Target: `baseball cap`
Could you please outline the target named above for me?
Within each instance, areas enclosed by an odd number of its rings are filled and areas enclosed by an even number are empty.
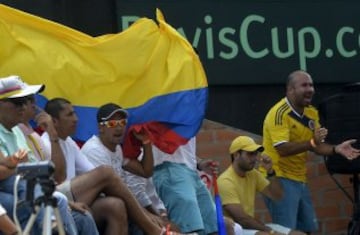
[[[22,81],[20,77],[15,75],[11,75],[11,76],[0,78],[0,99],[11,98],[18,98],[27,96],[38,93],[43,91],[45,87],[46,86],[42,84],[38,85],[29,85]]]
[[[229,148],[230,155],[240,150],[242,150],[250,152],[258,151],[262,152],[264,149],[264,147],[260,145],[255,143],[255,141],[251,138],[247,136],[240,136],[233,140]]]
[[[99,123],[110,119],[115,113],[120,113],[124,115],[124,117],[126,117],[128,116],[128,112],[124,109],[123,110],[120,106],[113,103],[109,103],[102,106],[98,109],[97,116],[97,120]]]

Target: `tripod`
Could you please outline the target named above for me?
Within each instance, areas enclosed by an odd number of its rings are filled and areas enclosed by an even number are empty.
[[[359,190],[359,186],[360,180],[358,174],[353,174],[353,178],[352,180],[354,192],[353,209],[353,215],[351,221],[349,222],[348,229],[348,235],[356,235],[360,234],[360,200],[359,195],[360,197]]]
[[[33,190],[37,182],[40,183],[44,195],[39,197],[33,203],[32,200],[28,200],[32,202],[33,211],[25,228],[23,235],[29,235],[32,228],[42,206],[44,204],[45,211],[43,221],[42,235],[51,235],[52,233],[51,219],[52,215],[52,211],[53,209],[56,220],[59,232],[60,235],[65,235],[65,233],[62,221],[59,210],[57,206],[57,199],[52,195],[55,189],[55,183],[51,178],[49,179],[28,180],[27,185],[28,186],[27,191],[27,197],[31,198],[30,194],[33,195]]]

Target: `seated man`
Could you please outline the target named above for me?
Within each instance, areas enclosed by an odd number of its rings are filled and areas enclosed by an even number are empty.
[[[210,159],[205,159],[198,161],[196,154],[196,140],[193,136],[185,145],[179,146],[177,150],[172,154],[165,153],[155,146],[153,148],[155,167],[153,182],[159,196],[164,203],[168,211],[169,219],[179,226],[181,232],[185,233],[194,232],[201,234],[218,234],[217,221],[215,206],[212,196],[198,174],[197,169],[198,168],[212,174],[217,172],[218,163]],[[240,230],[238,225],[226,219],[225,222],[227,234],[231,235]]]
[[[65,179],[64,169],[65,163],[62,151],[59,142],[52,142],[52,147],[51,156],[44,151],[44,144],[39,134],[35,132],[29,122],[33,119],[42,130],[47,132],[53,138],[58,138],[58,136],[50,116],[45,112],[35,105],[35,96],[33,95],[28,97],[28,99],[24,106],[23,117],[23,122],[18,125],[24,134],[30,150],[38,161],[49,160],[53,160],[55,167],[54,180],[61,183]],[[82,235],[86,235],[90,234],[95,235],[99,234],[95,222],[90,213],[82,203],[72,202],[68,202],[66,197],[61,193],[56,191],[52,194],[58,201],[58,208],[63,221],[65,230],[68,235],[77,234]],[[67,208],[71,207],[71,211]]]
[[[99,131],[99,136],[94,135],[83,145],[81,152],[96,166],[105,165],[113,167],[115,171],[120,177],[124,178],[124,172],[123,168],[135,174],[146,178],[151,176],[153,172],[153,161],[152,146],[150,141],[147,137],[145,133],[133,133],[143,144],[143,152],[144,156],[143,160],[139,161],[135,159],[124,158],[120,143],[123,137],[123,136],[127,121],[127,112],[119,106],[111,102],[100,107],[97,114],[98,127]]]
[[[6,208],[7,211],[13,211],[14,207],[14,198],[15,168],[19,162],[34,161],[34,160],[30,152],[28,155],[28,147],[25,138],[20,130],[16,125],[22,121],[23,110],[28,96],[37,93],[43,89],[43,85],[27,85],[17,76],[12,76],[0,79],[0,191],[2,195],[0,198],[1,205]],[[28,204],[23,204],[17,211],[17,216],[21,224],[22,228],[24,228],[31,214],[33,208]],[[41,210],[36,219],[31,232],[34,234],[41,234],[43,217],[43,210]],[[26,200],[26,190],[27,188],[25,180],[21,180],[18,185],[16,196],[18,196],[19,200]],[[35,192],[34,198],[40,197],[40,193],[37,189]],[[12,213],[10,215],[12,218]]]
[[[218,183],[219,193],[221,197],[224,211],[224,214],[240,224],[244,229],[244,235],[261,234],[306,234],[296,231],[291,231],[291,229],[275,224],[265,224],[254,218],[255,202],[256,192],[260,192],[274,200],[279,200],[282,196],[282,189],[279,182],[275,176],[275,172],[272,168],[272,164],[271,159],[267,156],[260,156],[260,163],[267,172],[268,180],[255,168],[259,155],[264,149],[261,145],[256,144],[250,137],[244,136],[238,136],[231,144],[229,150],[232,162],[228,169],[221,174],[218,179]]]
[[[127,234],[127,214],[144,231],[148,234],[152,234],[156,235],[164,233],[164,229],[149,218],[119,176],[118,177],[111,167],[103,166],[95,168],[88,160],[86,156],[82,153],[77,145],[70,136],[75,133],[77,121],[78,121],[74,108],[68,100],[60,98],[56,98],[48,101],[46,105],[45,110],[52,118],[56,130],[58,134],[59,139],[51,139],[47,132],[42,135],[47,151],[51,152],[51,141],[59,141],[61,147],[66,161],[66,181],[62,184],[60,188],[71,200],[82,202],[89,206],[93,209],[96,220],[98,215],[109,216],[108,225],[106,230],[106,234]],[[99,204],[108,199],[111,196],[112,203],[107,203],[106,207]],[[102,193],[106,197],[99,197]]]
[[[0,93],[9,98],[2,100],[0,107],[3,111],[3,122],[4,127],[8,128],[12,127],[10,131],[6,131],[0,138],[1,145],[0,150],[0,168],[7,168],[1,171],[5,176],[7,172],[12,175],[0,183],[0,188],[1,194],[0,199],[7,211],[11,211],[15,208],[13,190],[15,177],[12,174],[17,166],[18,163],[30,161],[34,162],[38,161],[36,155],[37,151],[29,146],[24,135],[17,124],[23,121],[30,105],[34,99],[34,94],[44,89],[44,85],[29,85],[21,81],[20,77],[14,76],[1,79]],[[67,199],[62,195],[56,192],[52,195],[57,199],[57,203],[63,224],[68,235],[75,235],[77,234],[73,219],[68,209]],[[30,203],[29,198],[25,198],[25,194],[28,189],[24,181],[20,181],[18,188],[18,196],[20,200],[28,202],[18,207],[18,218],[24,228],[33,209],[27,205]],[[37,226],[42,223],[42,209],[36,219],[35,225],[32,229],[41,229]],[[34,187],[34,200],[42,195],[41,187]],[[14,112],[14,104],[16,106],[15,109],[20,113]],[[55,178],[58,176],[57,172],[55,169]],[[58,165],[62,164],[56,160]],[[10,217],[14,215],[11,212]],[[13,104],[6,104],[6,102]],[[39,233],[40,231],[34,232]]]
[[[165,226],[169,221],[162,221],[160,216],[153,210],[150,210],[152,207],[152,202],[145,192],[145,182],[147,182],[147,177],[151,176],[153,171],[153,161],[152,146],[150,141],[145,133],[138,133],[130,132],[143,143],[143,155],[142,160],[124,158],[123,152],[120,144],[123,137],[127,121],[127,112],[118,105],[111,103],[107,103],[99,108],[97,115],[99,135],[92,136],[81,148],[81,152],[85,154],[91,163],[95,166],[99,166],[103,165],[112,167],[119,177],[120,176],[130,189],[142,207],[149,209],[149,210],[153,214],[147,214],[152,218]],[[132,180],[130,184],[128,182],[129,176]]]

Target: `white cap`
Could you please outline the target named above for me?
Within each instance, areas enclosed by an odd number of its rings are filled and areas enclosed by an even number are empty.
[[[14,75],[9,76],[4,78],[0,78],[0,99],[9,98],[16,98],[23,97],[41,92],[45,89],[45,85],[41,84],[42,85],[29,85],[23,82],[20,77],[15,75]]]

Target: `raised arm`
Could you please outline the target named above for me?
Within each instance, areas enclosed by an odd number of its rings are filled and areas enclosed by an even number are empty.
[[[147,136],[146,133],[137,133],[133,132],[134,136],[142,142],[143,146],[143,155],[141,160],[139,162],[137,159],[133,159],[128,162],[124,167],[124,169],[134,174],[147,178],[151,177],[153,173],[153,167],[154,163],[153,158],[152,146],[151,142]]]
[[[47,112],[42,111],[36,116],[35,120],[40,127],[45,131],[48,133],[50,145],[50,157],[53,162],[54,162],[55,168],[54,176],[55,180],[58,184],[62,183],[66,178],[67,177],[66,172],[66,164],[64,155],[59,142],[59,138],[56,130],[53,123],[51,116],[46,113]]]

